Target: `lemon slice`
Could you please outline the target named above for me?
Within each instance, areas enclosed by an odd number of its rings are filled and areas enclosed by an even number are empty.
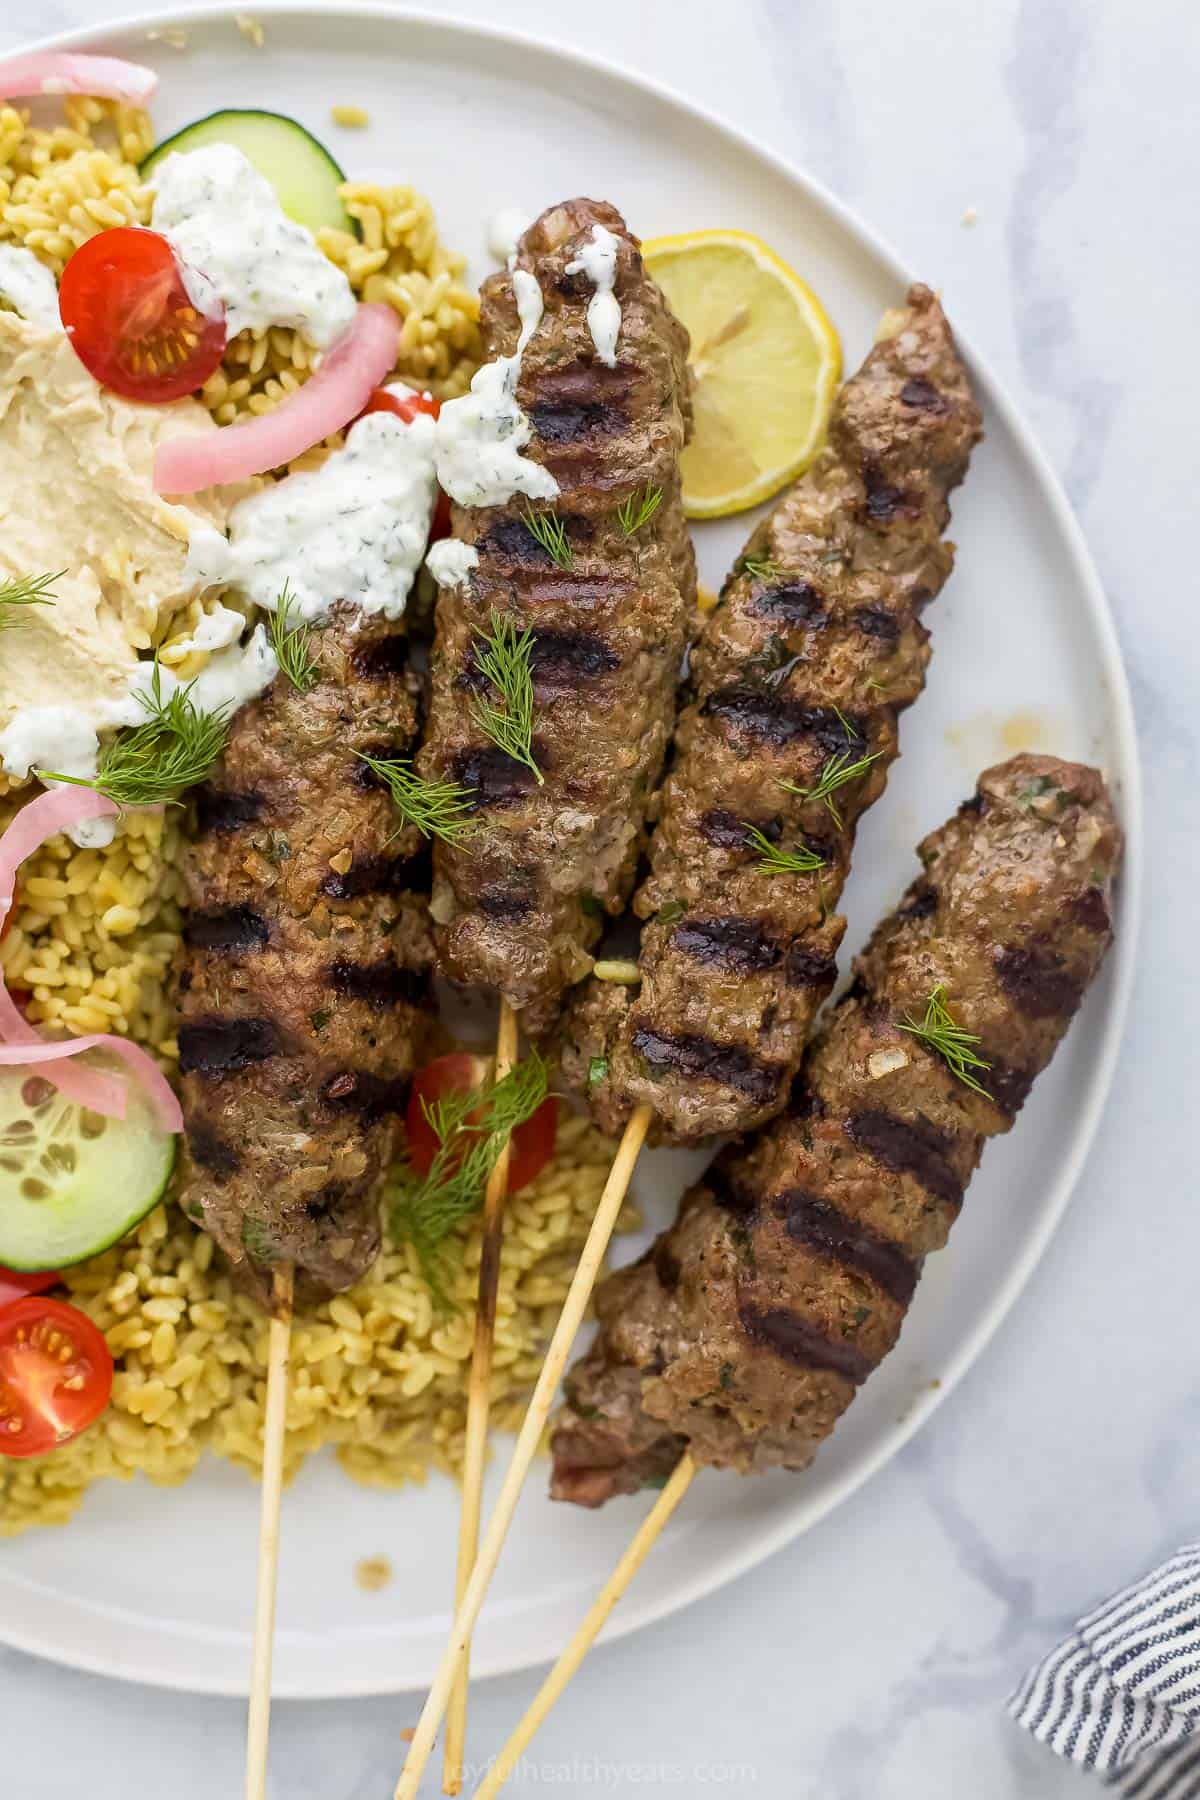
[[[820,447],[841,374],[841,347],[835,330],[813,291],[760,238],[736,230],[705,230],[654,239],[642,245],[646,265],[691,335],[691,365],[694,378],[694,434],[681,459],[684,508],[692,518],[715,517],[743,511],[773,494],[808,467]]]

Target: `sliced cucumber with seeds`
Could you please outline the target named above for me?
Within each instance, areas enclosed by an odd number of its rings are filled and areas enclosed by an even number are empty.
[[[327,149],[294,119],[274,112],[228,109],[214,113],[186,127],[156,146],[142,162],[140,172],[144,180],[151,180],[158,164],[173,151],[187,152],[213,144],[228,144],[240,150],[273,188],[285,214],[314,233],[326,225],[357,235],[357,227],[341,201],[339,190],[347,176]]]
[[[0,1069],[0,1264],[18,1271],[63,1268],[100,1252],[122,1238],[162,1197],[175,1162],[176,1138],[163,1131],[148,1095],[130,1081],[125,1120],[104,1118],[65,1099],[47,1081],[26,1069]]]

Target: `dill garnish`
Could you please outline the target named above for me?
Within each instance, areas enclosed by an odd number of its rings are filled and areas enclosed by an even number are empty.
[[[14,609],[34,605],[54,606],[55,600],[50,591],[56,581],[62,578],[66,570],[30,577],[15,577],[0,582],[0,631],[17,622],[18,615]]]
[[[945,1002],[946,988],[939,983],[931,992],[927,1000],[924,1018],[919,1023],[907,1015],[898,1028],[916,1037],[935,1053],[941,1056],[957,1079],[973,1090],[990,1099],[990,1093],[970,1071],[976,1069],[987,1071],[993,1066],[972,1048],[981,1042],[979,1035],[968,1031],[955,1022]]]
[[[651,487],[648,483],[640,493],[630,495],[617,509],[618,522],[625,538],[629,538],[636,534],[657,512],[663,497],[662,487]]]
[[[778,580],[784,574],[781,566],[772,559],[759,557],[744,557],[741,564],[741,572],[757,580],[770,581]]]
[[[527,503],[524,515],[524,524],[537,543],[543,548],[559,568],[569,570],[573,566],[574,554],[568,539],[565,526],[555,515],[536,511]]]
[[[228,707],[204,712],[191,698],[194,682],[174,690],[165,702],[162,697],[159,665],[155,663],[149,692],[138,689],[135,696],[148,715],[145,723],[116,737],[101,753],[95,778],[83,779],[58,772],[38,770],[41,778],[95,789],[123,808],[177,803],[180,792],[204,779],[224,749],[229,727]]]
[[[589,1059],[587,1079],[587,1087],[589,1091],[596,1085],[607,1077],[609,1069],[609,1063],[607,1058],[599,1056],[594,1056]]]
[[[436,837],[451,845],[458,845],[474,829],[472,791],[456,783],[426,780],[415,772],[407,759],[382,759],[363,752],[355,752],[357,756],[387,785],[395,807],[405,821],[414,826],[426,837]]]
[[[834,793],[844,785],[860,777],[882,753],[871,753],[851,762],[848,752],[836,752],[825,764],[817,781],[812,788],[804,789],[787,780],[780,780],[777,785],[807,802],[823,802],[836,826],[841,830],[843,822],[833,798]]]
[[[429,1171],[422,1175],[410,1164],[400,1165],[390,1211],[391,1236],[411,1241],[430,1289],[441,1306],[449,1307],[447,1240],[458,1225],[476,1212],[481,1204],[489,1177],[509,1136],[536,1112],[548,1096],[546,1065],[534,1051],[496,1085],[444,1096],[431,1103],[423,1102],[424,1114],[439,1144]]]
[[[299,693],[305,694],[311,691],[317,680],[316,667],[310,653],[311,628],[303,623],[289,623],[289,616],[294,600],[286,580],[270,620],[271,642],[280,670]]]
[[[746,840],[760,852],[759,870],[766,874],[801,874],[813,872],[826,866],[824,859],[805,846],[800,847],[793,851],[788,851],[770,840],[758,826],[745,823]]]
[[[488,738],[510,758],[530,768],[541,786],[544,780],[532,753],[534,693],[532,675],[533,632],[529,629],[519,633],[512,620],[492,610],[490,634],[476,636],[476,662],[480,672],[500,694],[502,705],[498,707],[480,696],[474,700],[472,710],[475,721]]]

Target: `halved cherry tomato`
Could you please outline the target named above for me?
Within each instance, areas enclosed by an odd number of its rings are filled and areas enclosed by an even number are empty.
[[[194,392],[217,369],[227,338],[223,312],[212,318],[201,313],[190,300],[175,253],[163,235],[140,227],[119,227],[102,231],[77,248],[64,269],[59,288],[60,315],[78,357],[102,385],[127,398],[145,402],[163,402]]]
[[[62,1278],[59,1271],[53,1270],[30,1272],[12,1271],[0,1265],[0,1308],[16,1299],[43,1292],[60,1283]]]
[[[385,388],[375,389],[364,409],[364,414],[380,411],[391,412],[410,424],[418,414],[423,413],[437,419],[440,414],[440,402],[429,392],[405,395],[394,393]],[[450,501],[447,495],[439,489],[431,524],[429,539],[431,544],[451,535]]]
[[[440,1143],[425,1113],[425,1107],[450,1094],[468,1093],[484,1084],[489,1068],[488,1059],[463,1052],[448,1054],[429,1063],[415,1075],[406,1114],[406,1130],[409,1158],[420,1174],[428,1173]],[[557,1101],[549,1096],[531,1117],[513,1133],[507,1192],[513,1195],[533,1180],[553,1155],[557,1131]]]
[[[102,1333],[86,1314],[64,1302],[38,1295],[19,1299],[0,1308],[0,1456],[19,1458],[36,1456],[71,1440],[97,1419],[109,1403],[113,1381],[113,1361]]]

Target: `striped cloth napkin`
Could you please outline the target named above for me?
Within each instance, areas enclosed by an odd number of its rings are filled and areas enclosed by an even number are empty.
[[[1126,1800],[1200,1800],[1200,1544],[1193,1544],[1082,1619],[1068,1638],[1028,1673],[1008,1704],[1013,1717],[1051,1750],[1099,1774]]]

